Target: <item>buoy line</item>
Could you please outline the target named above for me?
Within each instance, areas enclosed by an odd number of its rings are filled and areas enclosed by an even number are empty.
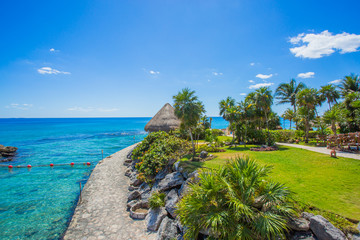
[[[31,164],[25,165],[10,165],[0,164],[0,167],[5,167],[10,169],[15,168],[25,168],[42,167],[50,167],[52,168],[58,166],[66,166],[70,165],[72,167],[76,165],[90,166],[91,165],[95,163],[97,163],[93,161],[93,162],[75,163],[74,162],[62,164],[57,164],[49,163],[51,164],[34,165],[29,165]]]

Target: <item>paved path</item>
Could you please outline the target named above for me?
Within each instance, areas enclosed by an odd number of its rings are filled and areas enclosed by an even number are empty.
[[[125,166],[123,166],[123,162],[126,158],[127,153],[135,146],[133,145],[118,152],[110,156],[99,162],[93,171],[82,192],[82,201],[76,208],[74,215],[64,237],[65,240],[98,240],[103,239],[110,240],[114,239],[119,240],[151,240],[155,239],[155,234],[146,232],[145,222],[132,220],[126,210],[127,197],[128,193],[129,179],[124,176]]]
[[[298,148],[304,149],[316,152],[325,154],[330,156],[330,154],[331,150],[326,148],[327,147],[315,147],[300,145],[296,144],[282,143],[277,143],[275,144],[286,146]],[[336,155],[339,157],[350,158],[360,160],[360,154],[348,153],[349,152],[336,151]]]

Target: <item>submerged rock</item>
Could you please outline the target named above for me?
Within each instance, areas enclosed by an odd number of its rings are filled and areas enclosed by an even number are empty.
[[[5,157],[11,157],[15,155],[16,155],[16,150],[17,152],[18,148],[9,146],[6,146],[6,147],[2,145],[0,145],[0,156]]]
[[[310,228],[319,240],[343,240],[347,239],[344,233],[338,229],[326,219],[320,215],[316,215],[310,219]]]

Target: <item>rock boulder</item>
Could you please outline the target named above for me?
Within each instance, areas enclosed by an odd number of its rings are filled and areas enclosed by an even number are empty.
[[[165,207],[167,211],[171,216],[171,217],[176,218],[177,214],[175,213],[176,207],[176,205],[179,199],[177,191],[174,189],[172,189],[167,195],[165,200],[166,202]]]
[[[344,233],[338,229],[326,219],[320,215],[313,216],[315,217],[310,218],[310,228],[319,240],[345,240],[347,239]]]
[[[152,209],[150,209],[150,210],[145,220],[146,220],[147,224],[147,229],[150,231],[157,231],[163,219],[167,216],[167,212],[164,207],[160,207],[162,208]]]
[[[183,184],[184,180],[184,179],[181,173],[177,172],[173,172],[173,173],[166,175],[164,179],[160,181],[156,188],[158,189],[155,189],[161,192],[175,188],[179,187]]]
[[[156,240],[170,240],[177,239],[179,236],[177,228],[175,221],[167,217],[165,217],[161,223],[157,235]]]

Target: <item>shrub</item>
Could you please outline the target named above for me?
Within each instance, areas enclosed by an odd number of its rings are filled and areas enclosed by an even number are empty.
[[[189,151],[190,147],[189,143],[184,140],[168,134],[164,132],[155,132],[150,134],[134,149],[132,159],[138,161],[135,166],[139,173],[142,177],[147,183],[151,183],[156,174],[162,170],[168,164],[170,159],[177,159]]]
[[[224,134],[224,132],[222,130],[218,129],[211,129],[212,134],[213,134],[217,136],[223,136]]]
[[[198,235],[201,230],[208,230],[210,235],[210,239],[274,239],[278,237],[284,237],[287,227],[287,217],[291,216],[294,212],[293,207],[289,200],[290,191],[281,184],[270,181],[267,176],[270,171],[270,166],[260,167],[252,160],[238,158],[217,170],[213,169],[200,172],[198,183],[190,185],[188,192],[178,204],[177,213],[183,226],[186,226],[185,239],[197,239]]]
[[[305,132],[302,130],[296,130],[295,133],[295,138],[301,138],[305,136]]]
[[[155,209],[160,207],[164,207],[165,205],[165,199],[166,195],[165,193],[161,193],[157,191],[156,191],[152,193],[149,199],[149,202],[150,208]]]
[[[196,150],[197,153],[199,153],[203,151],[210,152],[223,152],[226,150],[219,148],[218,148],[213,145],[209,145],[211,146],[204,144],[203,145],[199,145]]]
[[[275,142],[288,142],[295,137],[295,131],[293,130],[272,130],[274,131],[270,131],[271,135],[272,135]]]

